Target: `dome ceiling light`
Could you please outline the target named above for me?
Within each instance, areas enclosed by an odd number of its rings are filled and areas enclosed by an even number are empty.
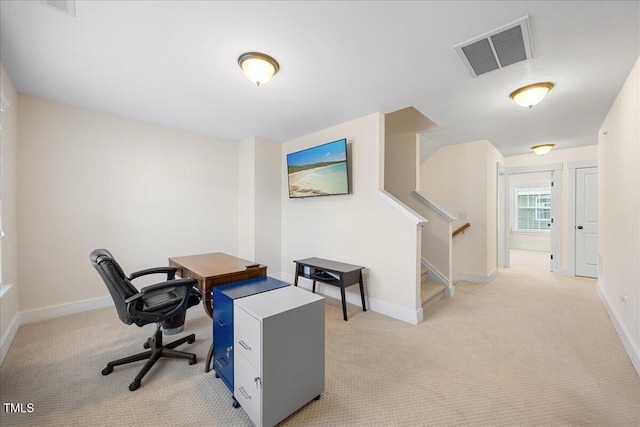
[[[249,80],[259,86],[268,82],[279,70],[279,64],[275,59],[268,55],[257,52],[249,52],[241,55],[238,59],[238,63]]]
[[[555,144],[549,143],[545,144],[543,144],[532,146],[531,149],[534,153],[540,156],[542,156],[550,152],[555,146]]]
[[[547,82],[537,83],[522,87],[512,92],[509,96],[512,99],[519,105],[523,107],[528,107],[530,108],[542,101],[549,91],[554,87],[553,83]]]

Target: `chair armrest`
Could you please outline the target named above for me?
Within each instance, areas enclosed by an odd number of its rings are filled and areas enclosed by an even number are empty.
[[[178,286],[191,287],[195,286],[197,283],[197,279],[187,278],[171,280],[151,285],[145,287],[140,289],[140,293],[147,293]]]
[[[128,280],[132,280],[139,277],[152,274],[167,274],[167,280],[172,280],[175,276],[177,269],[174,267],[153,267],[155,268],[150,268],[131,273]]]
[[[176,287],[180,286],[189,287],[194,287],[197,283],[197,279],[178,279],[176,280],[171,280],[147,286],[143,288],[136,294],[126,299],[124,303],[129,304],[144,296],[149,293],[162,290]]]
[[[197,279],[179,279],[177,280],[171,280],[148,286],[142,289],[136,294],[126,299],[127,309],[130,316],[135,319],[143,319],[149,322],[158,322],[172,317],[186,310],[189,306],[189,302],[195,296],[199,302],[203,294],[195,287],[197,283]],[[151,296],[156,293],[161,293],[165,289],[177,288],[175,287],[182,287],[186,288],[181,301],[173,309],[168,312],[157,312],[150,308],[150,311],[145,311],[135,308],[136,301],[146,296]],[[158,308],[163,308],[161,304]]]

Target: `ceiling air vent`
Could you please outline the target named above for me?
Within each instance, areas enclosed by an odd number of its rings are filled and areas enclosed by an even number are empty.
[[[533,53],[529,31],[528,16],[468,41],[454,46],[461,58],[473,77],[477,77],[488,72],[522,61],[533,58]]]
[[[67,15],[72,17],[76,17],[76,7],[75,0],[41,0],[40,2],[44,5]]]

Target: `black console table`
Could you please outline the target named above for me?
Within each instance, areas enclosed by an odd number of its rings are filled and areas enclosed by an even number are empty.
[[[316,282],[319,282],[339,287],[341,292],[343,315],[344,320],[348,321],[345,296],[345,288],[355,284],[359,284],[363,311],[366,311],[366,307],[364,291],[362,271],[365,267],[353,265],[314,257],[295,261],[296,265],[295,280],[294,285],[297,286],[299,275],[313,281],[312,291],[315,293]]]

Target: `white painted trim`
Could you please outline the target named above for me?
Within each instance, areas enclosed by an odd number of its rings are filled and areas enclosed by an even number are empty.
[[[494,280],[498,274],[498,270],[494,269],[488,276],[479,275],[471,273],[460,272],[457,281],[463,281],[461,280],[477,283],[483,284],[487,284]]]
[[[589,159],[591,160],[586,160],[569,162],[567,163],[568,167],[568,169],[587,168],[592,167],[597,167],[598,163],[597,159]]]
[[[386,191],[384,190],[378,189],[378,195],[397,210],[404,214],[408,218],[417,225],[421,226],[429,222],[428,220],[410,208]]]
[[[0,365],[1,365],[16,335],[20,325],[20,317],[19,313],[16,313],[12,320],[8,330],[7,331],[0,341]]]
[[[506,268],[510,267],[510,209],[509,205],[510,201],[510,175],[505,173],[505,168],[499,161],[497,164],[498,175],[497,184],[498,203],[497,212],[498,248],[498,268]]]
[[[552,172],[552,179],[553,183],[552,192],[552,210],[551,214],[553,219],[551,235],[552,253],[553,257],[552,268],[552,272],[556,272],[557,270],[561,270],[562,251],[561,240],[562,231],[559,224],[563,224],[562,215],[562,171],[557,169]]]
[[[639,377],[640,375],[640,350],[631,338],[631,335],[614,311],[610,303],[600,285],[596,284],[596,292],[602,303],[630,359]]]
[[[450,213],[439,205],[426,196],[421,193],[417,190],[413,192],[415,196],[430,207],[437,213],[447,221],[451,222],[458,219]]]
[[[529,165],[525,166],[504,168],[503,173],[508,174],[521,174],[528,173],[547,172],[551,172],[555,170],[563,170],[563,163],[555,163],[557,164],[539,165]]]
[[[108,296],[59,305],[55,306],[51,306],[33,310],[20,312],[20,324],[22,325],[55,318],[63,316],[113,306],[114,304],[112,298]]]
[[[10,289],[13,285],[14,284],[10,284],[4,285],[0,284],[0,298],[2,298]]]
[[[365,301],[367,305],[367,309],[404,322],[416,325],[422,322],[424,315],[422,308],[416,311],[411,310],[365,296]],[[319,281],[316,285],[316,293],[341,301],[341,297],[339,288],[335,286],[322,284]],[[348,303],[357,306],[361,311],[361,299],[359,291],[355,292],[345,288],[345,296]],[[298,286],[305,289],[311,290],[312,286],[311,281],[300,276]],[[293,283],[295,279],[294,274],[282,273],[282,280],[289,283]]]

